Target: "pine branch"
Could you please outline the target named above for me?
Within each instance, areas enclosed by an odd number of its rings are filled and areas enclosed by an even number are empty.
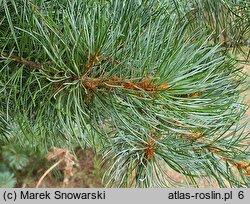
[[[26,57],[4,52],[1,53],[0,86],[0,112],[12,119],[14,134],[23,145],[28,143],[46,149],[55,145],[70,146],[77,144],[94,148],[104,154],[107,165],[107,186],[168,187],[182,185],[168,175],[169,169],[180,173],[189,181],[186,185],[197,185],[197,177],[215,179],[220,187],[233,186],[249,187],[248,168],[245,163],[249,154],[247,143],[249,135],[240,133],[246,126],[239,127],[237,124],[247,109],[240,96],[241,88],[246,81],[241,69],[236,68],[235,61],[226,56],[220,46],[212,43],[212,33],[215,26],[219,34],[225,24],[227,33],[231,35],[224,12],[217,18],[206,19],[214,15],[214,4],[222,6],[220,2],[196,1],[197,10],[192,10],[193,4],[187,5],[186,1],[157,1],[109,0],[111,1],[77,0],[73,3],[69,0],[59,1],[54,0],[30,2],[4,0],[5,8],[1,10],[4,17],[0,17],[1,32],[0,50],[13,50],[18,49],[18,53],[25,53]],[[232,166],[238,166],[241,176],[235,175]],[[16,65],[32,70],[40,71],[26,71],[19,69]],[[205,18],[197,18],[190,22],[189,18],[200,15]],[[230,17],[230,24],[236,25],[234,19]],[[210,12],[191,13],[205,10]],[[15,10],[5,6],[12,5]],[[200,27],[205,27],[206,34]],[[230,15],[237,17],[230,11]],[[222,23],[222,27],[216,27]]]
[[[2,52],[0,58],[1,59],[7,60],[11,60],[12,61],[18,65],[23,65],[34,70],[38,70],[43,68],[43,66],[42,65],[37,63],[30,60],[28,60],[22,57],[20,57],[14,54],[10,54],[6,52]]]
[[[127,80],[113,76],[111,77],[101,78],[97,78],[83,77],[82,80],[82,85],[88,89],[98,91],[101,89],[104,90],[111,90],[115,88],[122,88],[128,90],[140,91],[139,90],[154,92],[155,91],[162,91],[168,89],[169,87],[166,82],[160,85],[155,85],[153,81],[149,77],[145,79],[143,79],[138,82],[138,80]]]
[[[90,58],[89,62],[86,67],[86,71],[85,74],[81,74],[80,77],[73,75],[69,79],[73,81],[82,78],[82,85],[88,89],[98,91],[98,87],[100,87],[104,90],[111,90],[115,87],[123,88],[129,90],[141,90],[154,92],[155,91],[162,91],[168,89],[169,87],[166,82],[160,85],[155,85],[150,77],[146,77],[146,79],[143,79],[139,81],[141,82],[137,82],[137,80],[125,80],[125,79],[114,76],[103,78],[104,77],[93,78],[89,77],[85,77],[86,74],[90,74],[93,67],[97,61],[100,61],[98,57],[94,55],[94,57],[90,56]],[[43,69],[44,67],[43,65],[26,59],[22,57],[18,57],[17,55],[13,54],[9,54],[5,52],[2,52],[2,56],[0,58],[7,60],[11,60],[18,65],[23,65],[29,68],[36,70]],[[106,62],[107,61],[111,61],[110,57],[105,57],[102,61]],[[63,87],[58,84],[58,86]],[[61,82],[62,86],[63,82]]]

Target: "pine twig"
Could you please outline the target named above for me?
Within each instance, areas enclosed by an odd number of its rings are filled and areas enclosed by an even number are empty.
[[[18,56],[14,54],[9,54],[5,52],[2,52],[1,57],[0,55],[0,60],[1,58],[4,59],[9,59],[16,63],[16,64],[20,64],[33,69],[42,69],[43,66],[42,65],[32,61],[26,59]]]
[[[42,176],[39,180],[36,186],[36,188],[39,188],[40,185],[43,180],[48,174],[50,172],[64,160],[62,159],[60,160],[51,166]]]

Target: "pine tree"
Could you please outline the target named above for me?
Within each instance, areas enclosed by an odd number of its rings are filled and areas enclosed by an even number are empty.
[[[45,150],[55,146],[72,148],[77,144],[83,147],[90,147],[103,154],[106,171],[104,180],[108,186],[124,187],[147,187],[200,186],[197,182],[200,178],[216,181],[220,187],[250,187],[249,144],[249,134],[246,130],[247,124],[240,121],[247,108],[240,95],[244,87],[246,76],[217,41],[213,41],[211,28],[199,29],[207,23],[201,24],[190,20],[190,11],[184,6],[187,1],[179,1],[177,6],[177,1],[137,0],[74,0],[22,0],[18,1],[0,0],[0,141],[4,143],[17,143],[21,146],[28,145]],[[186,183],[175,181],[169,174],[172,169],[185,177]]]

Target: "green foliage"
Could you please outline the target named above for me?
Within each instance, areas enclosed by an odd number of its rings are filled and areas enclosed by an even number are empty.
[[[180,19],[184,19],[189,21],[190,25],[190,31],[203,30],[205,34],[211,35],[211,41],[216,44],[216,43],[220,43],[226,48],[232,48],[235,50],[241,50],[241,45],[247,45],[250,38],[250,5],[248,0],[201,0],[181,1],[177,1],[173,0],[175,3],[175,7],[179,12]]]
[[[31,174],[41,163],[44,165],[45,160],[44,159],[45,151],[44,151],[38,147],[34,148],[31,144],[23,144],[16,136],[6,135],[3,140],[0,140],[0,145],[1,143],[0,150],[0,187],[14,187],[17,183],[18,178],[22,175]],[[20,138],[24,137],[24,135],[21,135]]]
[[[175,2],[127,0],[94,1],[90,0],[61,1],[49,0],[19,1],[1,0],[0,5],[0,85],[1,116],[0,130],[6,131],[3,124],[8,123],[11,134],[1,133],[0,141],[13,139],[21,146],[29,145],[33,148],[45,149],[55,146],[68,146],[72,148],[75,144],[91,147],[104,154],[104,161],[108,167],[105,180],[109,186],[166,187],[185,185],[174,180],[168,175],[168,168],[180,173],[187,179],[186,186],[199,186],[196,181],[200,178],[215,179],[220,187],[231,186],[244,187],[249,186],[249,175],[245,163],[249,163],[249,133],[244,131],[245,124],[238,124],[247,109],[243,103],[240,94],[246,76],[235,66],[236,62],[224,55],[220,46],[210,41],[214,30],[206,20],[193,29],[194,24],[189,21],[189,11],[181,10],[174,11],[175,6],[182,7]],[[10,166],[19,169],[28,162],[24,155],[7,148],[5,154],[12,162]],[[206,32],[196,30],[201,26],[206,26]],[[214,7],[209,4],[208,12]],[[226,22],[224,16],[221,21]],[[237,168],[240,174],[235,173]]]
[[[27,155],[26,155],[22,152],[16,150],[19,150],[12,145],[10,146],[4,146],[2,149],[2,156],[4,159],[6,163],[8,163],[9,166],[14,169],[19,170],[26,166],[27,165],[29,160],[28,161]]]
[[[7,171],[5,172],[1,172],[0,175],[0,187],[3,188],[10,188],[14,187],[16,183],[16,179],[14,178],[14,174]]]
[[[1,154],[0,155],[0,187],[3,188],[7,188],[14,187],[16,183],[15,172],[18,170],[20,170],[28,164],[28,155],[25,154],[24,151],[20,145],[19,146],[19,147],[14,144],[9,143],[8,145],[2,146],[1,146],[0,150]]]

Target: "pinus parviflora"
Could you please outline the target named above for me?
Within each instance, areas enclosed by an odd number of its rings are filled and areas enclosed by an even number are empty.
[[[77,0],[73,1],[69,0],[0,0],[0,88],[1,134],[0,139],[2,143],[17,143],[21,146],[28,144],[36,148],[46,149],[65,146],[72,148],[76,145],[92,148],[103,155],[103,163],[106,170],[104,181],[107,186],[126,187],[175,187],[182,186],[199,187],[199,178],[215,181],[221,187],[250,187],[249,154],[249,135],[246,129],[246,124],[240,121],[247,108],[242,102],[240,95],[246,77],[236,65],[236,61],[228,57],[227,53],[220,44],[213,43],[212,31],[205,27],[206,23],[192,27],[193,23],[183,14],[176,7],[181,8],[175,1],[139,0]],[[171,171],[179,172],[184,178],[185,182],[180,182],[171,177]]]

